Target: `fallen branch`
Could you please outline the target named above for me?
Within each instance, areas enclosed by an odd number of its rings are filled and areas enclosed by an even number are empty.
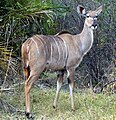
[[[116,82],[116,80],[111,80],[113,81],[110,81],[103,86],[103,88],[112,83]]]
[[[14,90],[15,88],[16,87],[20,85],[23,85],[24,83],[23,81],[22,83],[18,83],[13,85],[8,88],[1,87],[0,91],[2,92],[7,91]]]

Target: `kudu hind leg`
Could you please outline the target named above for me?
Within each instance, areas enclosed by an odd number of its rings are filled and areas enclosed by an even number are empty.
[[[56,95],[54,101],[53,106],[56,110],[58,103],[59,94],[63,81],[64,71],[60,71],[60,72],[57,76],[57,86]]]
[[[31,115],[30,112],[30,91],[32,86],[34,82],[38,79],[39,75],[30,74],[30,75],[26,81],[25,82],[25,100],[26,112],[25,113],[28,119],[33,117]]]
[[[75,110],[74,103],[74,68],[72,68],[68,70],[67,69],[68,75],[67,77],[69,86],[71,101],[71,110],[74,111]]]

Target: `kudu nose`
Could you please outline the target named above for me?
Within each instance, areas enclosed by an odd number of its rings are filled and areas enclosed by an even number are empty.
[[[97,29],[97,23],[95,23],[92,25],[92,29],[95,29],[93,30]]]
[[[94,20],[92,26],[91,27],[93,30],[97,29],[97,24],[96,20]]]

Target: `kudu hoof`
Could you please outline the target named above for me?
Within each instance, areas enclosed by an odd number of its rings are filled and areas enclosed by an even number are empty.
[[[75,108],[71,108],[71,112],[75,112]]]
[[[53,105],[54,110],[57,111],[57,107]]]
[[[34,120],[34,117],[30,114],[32,113],[26,112],[25,113],[25,114],[28,120]]]

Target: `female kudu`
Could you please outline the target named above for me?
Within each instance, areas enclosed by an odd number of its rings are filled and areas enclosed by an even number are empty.
[[[82,31],[80,34],[74,35],[67,33],[58,34],[53,36],[51,35],[47,36],[43,35],[35,35],[30,38],[23,43],[22,48],[22,60],[24,69],[24,73],[27,79],[25,83],[25,96],[26,114],[27,118],[31,118],[30,109],[30,90],[34,82],[39,79],[39,75],[45,70],[52,70],[59,71],[58,75],[57,76],[57,85],[56,96],[54,100],[53,107],[56,108],[57,106],[58,98],[60,89],[62,85],[64,74],[66,70],[69,86],[71,99],[71,109],[74,110],[74,76],[75,68],[79,65],[82,60],[83,56],[89,51],[92,46],[93,42],[93,30],[97,28],[97,18],[99,14],[100,14],[102,10],[102,6],[101,6],[94,11],[90,11],[86,12],[83,6],[79,5],[77,8],[78,13],[82,14],[85,18],[84,26]]]

